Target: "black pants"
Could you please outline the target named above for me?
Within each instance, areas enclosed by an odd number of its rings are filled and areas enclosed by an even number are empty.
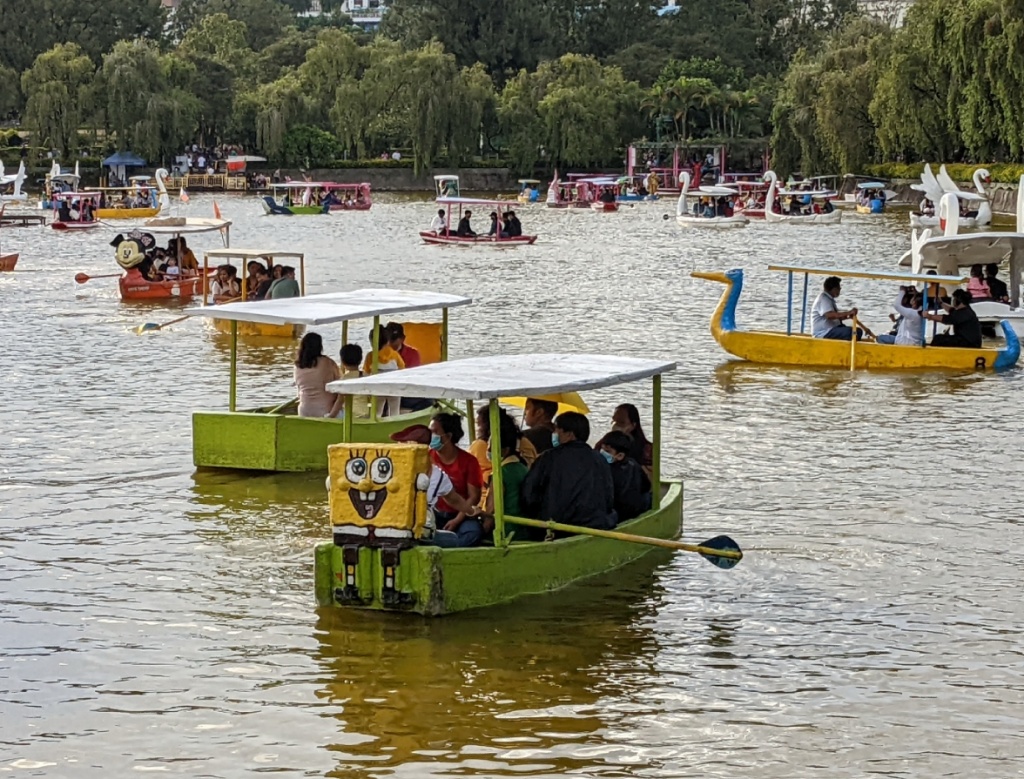
[[[962,336],[951,334],[936,334],[931,341],[931,346],[966,348],[980,348],[980,344],[973,344],[969,342]]]

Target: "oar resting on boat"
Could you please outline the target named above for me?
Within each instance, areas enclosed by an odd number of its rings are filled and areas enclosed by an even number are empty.
[[[661,375],[676,368],[675,363],[641,358],[582,354],[527,354],[479,357],[429,365],[327,384],[328,391],[346,395],[344,443],[330,446],[330,517],[334,541],[317,546],[315,570],[317,601],[323,604],[438,615],[497,604],[528,594],[545,594],[635,560],[654,546],[697,552],[721,568],[732,567],[743,555],[736,543],[724,536],[696,545],[677,542],[682,530],[682,484],[661,481]],[[493,470],[494,546],[443,548],[421,542],[427,522],[427,493],[409,487],[430,470],[427,447],[414,444],[370,444],[352,438],[353,395],[423,397],[466,404],[467,417],[474,418],[473,403],[487,401],[491,430],[501,430],[500,404],[517,397],[540,397],[609,387],[651,378],[652,446],[651,479],[654,507],[608,531],[505,515],[505,485],[500,467]],[[515,539],[510,526],[516,524],[549,529],[573,536],[550,542]],[[500,436],[491,436],[491,462],[501,462]]]

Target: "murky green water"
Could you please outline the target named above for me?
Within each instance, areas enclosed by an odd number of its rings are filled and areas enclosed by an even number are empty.
[[[655,554],[628,569],[557,595],[433,621],[314,608],[310,547],[328,536],[322,475],[193,474],[189,412],[227,406],[227,340],[194,320],[141,338],[130,331],[138,323],[173,319],[177,309],[120,304],[113,278],[76,287],[72,276],[113,272],[110,233],[68,236],[47,229],[4,230],[3,247],[23,253],[17,273],[0,275],[0,389],[0,771],[16,776],[107,777],[151,771],[191,777],[241,777],[259,772],[330,777],[578,776],[709,777],[1015,776],[1024,773],[1019,587],[1021,375],[877,374],[761,368],[729,364],[706,330],[720,288],[688,277],[691,270],[742,266],[749,273],[739,319],[750,326],[784,323],[785,277],[764,270],[770,261],[889,269],[910,243],[905,213],[880,219],[849,215],[839,228],[753,225],[745,230],[703,233],[676,228],[668,202],[607,215],[522,208],[524,228],[542,235],[536,246],[514,250],[455,250],[422,246],[414,234],[433,214],[430,204],[382,200],[369,214],[264,218],[255,199],[219,198],[237,246],[267,245],[306,251],[310,292],[370,285],[442,289],[474,296],[476,304],[452,313],[452,356],[537,350],[602,351],[677,359],[681,368],[665,380],[666,474],[686,479],[685,537],[694,542],[727,531],[748,550],[740,567],[724,573],[689,555]],[[239,399],[242,404],[290,398],[290,347],[252,343],[242,348]],[[878,330],[893,292],[886,284],[850,279],[842,295]],[[648,408],[645,386],[588,395],[600,424],[621,399]],[[188,214],[209,215],[211,197],[194,195]]]

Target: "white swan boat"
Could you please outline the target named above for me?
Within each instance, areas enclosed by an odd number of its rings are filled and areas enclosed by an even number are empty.
[[[22,192],[21,188],[27,176],[24,163],[22,160],[17,173],[13,175],[5,175],[3,163],[0,160],[0,187],[5,187],[8,185],[13,185],[13,193],[5,195],[0,193],[0,203],[19,203],[27,201],[28,197],[27,193]]]
[[[910,250],[903,254],[898,264],[911,268],[913,273],[924,273],[932,268],[940,275],[959,274],[961,269],[977,264],[986,265],[992,263],[998,265],[1006,261],[1010,265],[1007,281],[1010,304],[988,300],[973,301],[970,305],[981,322],[994,325],[1003,320],[1008,321],[1018,336],[1024,336],[1024,310],[1021,306],[1021,284],[1024,273],[1024,197],[1017,199],[1016,232],[978,232],[958,235],[959,220],[948,217],[959,212],[959,203],[956,194],[947,192],[940,198],[937,219],[942,223],[943,233],[934,236],[929,228],[919,235],[916,230],[912,233]],[[1024,189],[1024,175],[1019,182]]]
[[[706,217],[695,214],[687,205],[687,198],[691,196],[701,198],[706,197],[715,199],[720,198],[738,198],[738,190],[723,186],[699,186],[690,191],[691,178],[689,172],[684,171],[680,175],[681,189],[676,208],[676,220],[679,225],[687,227],[735,228],[747,226],[749,219],[742,214],[734,212],[732,216],[722,216]]]
[[[765,220],[770,223],[815,224],[837,224],[841,222],[842,212],[831,205],[831,199],[836,197],[836,192],[828,190],[786,190],[779,188],[777,174],[770,170],[765,173],[765,180],[769,182],[768,192],[766,197]],[[824,200],[826,205],[821,207],[820,211],[807,214],[793,214],[781,213],[774,210],[774,204],[776,197],[794,197],[805,198],[809,196],[812,202],[816,200]]]
[[[958,215],[958,227],[962,229],[971,229],[985,227],[991,224],[992,216],[991,205],[984,186],[992,181],[988,169],[980,168],[973,173],[973,180],[976,192],[967,192],[959,189],[946,170],[945,165],[941,165],[938,176],[932,172],[930,165],[926,163],[922,175],[922,183],[910,185],[913,190],[925,193],[925,198],[935,204],[940,202],[945,193],[955,194],[959,201],[968,201],[973,207],[974,215]],[[939,216],[935,214],[926,214],[921,210],[912,212],[910,216],[911,228],[920,229],[939,226]]]

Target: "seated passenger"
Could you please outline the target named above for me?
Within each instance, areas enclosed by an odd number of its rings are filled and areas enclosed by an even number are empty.
[[[387,331],[385,325],[379,325],[376,335],[372,329],[369,334],[370,346],[370,351],[364,359],[363,368],[364,375],[369,375],[375,372],[383,372],[404,369],[406,366],[401,356],[390,346]],[[401,397],[397,396],[377,397],[377,414],[382,417],[386,415],[394,416],[401,413]],[[373,361],[375,350],[377,359],[377,370],[373,371]]]
[[[199,271],[199,264],[195,255],[188,246],[184,237],[178,237],[176,244],[176,251],[175,255],[178,259],[182,275],[188,277],[198,275]]]
[[[823,290],[816,299],[812,308],[812,333],[815,338],[823,338],[841,340],[851,340],[853,333],[851,326],[843,325],[843,320],[856,317],[859,310],[855,308],[843,311],[839,310],[835,298],[840,293],[841,283],[838,277],[830,276],[823,282]],[[862,330],[858,327],[856,333],[857,341],[861,340]]]
[[[493,211],[490,214],[490,226],[488,234],[488,237],[498,237],[499,233],[498,222],[498,216],[497,212]]]
[[[521,506],[521,493],[522,485],[528,473],[528,469],[518,453],[518,446],[521,433],[513,418],[503,408],[500,412],[500,430],[502,497],[503,515],[523,516]],[[491,484],[490,463],[488,462],[488,473],[485,477],[488,491],[484,509],[489,516],[494,514],[494,492]],[[526,532],[534,529],[523,526],[509,525],[507,529],[515,540],[528,540],[538,534]],[[484,531],[488,533],[493,532],[494,523],[492,516],[483,521]],[[487,451],[490,452],[490,442],[487,441]]]
[[[620,523],[637,517],[650,507],[652,498],[650,481],[640,464],[629,455],[632,444],[631,437],[619,431],[612,431],[603,437],[600,452],[611,467],[615,510]]]
[[[232,301],[240,297],[241,292],[236,269],[230,264],[218,266],[216,276],[211,285],[210,289],[214,303],[220,304]]]
[[[523,437],[532,444],[537,456],[552,448],[555,429],[554,418],[558,411],[558,402],[532,398],[528,398],[524,406],[523,421],[529,428],[523,432]],[[532,466],[532,461],[527,458],[527,464]]]
[[[586,444],[590,433],[589,420],[579,412],[562,412],[555,421],[555,431],[552,435],[552,449],[537,460],[524,481],[521,498],[528,515],[545,521],[552,520],[562,523],[598,529],[613,529],[616,524],[612,476],[610,467],[603,456]]]
[[[715,218],[715,210],[711,200],[709,198],[704,207],[701,215],[705,218]]]
[[[360,367],[363,357],[362,348],[357,344],[346,344],[341,347],[340,354],[340,381],[362,377],[363,373]],[[370,410],[370,397],[365,395],[353,395],[353,418],[360,419],[368,418]],[[344,411],[346,395],[338,394],[329,415],[333,418],[344,418]]]
[[[938,311],[943,303],[947,303],[952,302],[947,289],[936,282],[927,284],[927,304],[928,310]],[[937,275],[937,271],[933,269],[926,271],[926,275]]]
[[[616,197],[614,192],[612,189],[606,187],[602,191],[599,197],[600,202],[607,204],[615,202]]]
[[[180,276],[180,269],[178,266],[178,262],[176,257],[170,257],[166,259],[166,264],[160,269],[164,276],[170,280],[177,280]]]
[[[934,346],[970,348],[980,348],[982,344],[982,331],[980,322],[970,305],[971,301],[970,293],[962,289],[955,289],[952,296],[952,305],[943,303],[942,306],[946,313],[942,315],[927,313],[921,315],[926,319],[952,326],[953,334],[935,334],[930,345]]]
[[[966,290],[971,294],[972,301],[990,300],[992,295],[984,274],[981,264],[972,264],[970,271],[970,279]]]
[[[522,227],[520,221],[514,211],[510,211],[507,213],[508,221],[508,233],[510,237],[518,237],[522,236]]]
[[[986,282],[990,291],[991,298],[997,302],[1008,303],[1010,302],[1007,285],[1002,280],[997,278],[998,266],[996,263],[990,263],[985,267],[986,275]]]
[[[900,294],[892,305],[899,315],[895,334],[881,334],[876,337],[876,342],[881,344],[918,345],[923,344],[923,320],[920,312],[921,306],[921,296],[914,286],[900,287]]]
[[[467,237],[476,238],[477,234],[472,229],[470,221],[471,219],[472,211],[466,210],[463,215],[458,224],[456,235],[460,237]]]
[[[260,266],[256,272],[256,276],[254,281],[255,285],[251,292],[250,299],[255,301],[264,300],[270,287],[273,282],[266,268]]]
[[[434,416],[429,427],[432,435],[429,443],[431,462],[447,475],[457,493],[465,496],[468,503],[474,507],[479,503],[483,482],[480,468],[475,456],[457,446],[464,434],[460,416],[452,413],[441,413]],[[435,537],[435,541],[439,546],[454,547],[470,547],[479,544],[483,536],[483,526],[481,521],[452,505],[442,498],[437,501],[436,517],[438,529],[451,532],[454,537]]]
[[[330,417],[336,398],[334,394],[326,390],[327,384],[340,378],[341,374],[337,364],[323,353],[322,337],[317,332],[310,332],[305,335],[300,343],[294,366],[293,381],[299,392],[298,415],[302,417]]]
[[[295,278],[295,269],[291,266],[281,266],[275,266],[275,272],[280,271],[280,277],[273,281],[266,295],[266,299],[278,299],[296,297],[301,296],[301,290],[299,284]]]
[[[72,219],[68,202],[66,199],[60,199],[57,209],[57,221],[64,223],[71,222]]]
[[[653,465],[653,446],[646,436],[642,428],[639,412],[636,406],[626,402],[616,407],[612,416],[611,430],[624,433],[630,437],[631,445],[628,453],[630,457],[638,462],[650,477]]]

